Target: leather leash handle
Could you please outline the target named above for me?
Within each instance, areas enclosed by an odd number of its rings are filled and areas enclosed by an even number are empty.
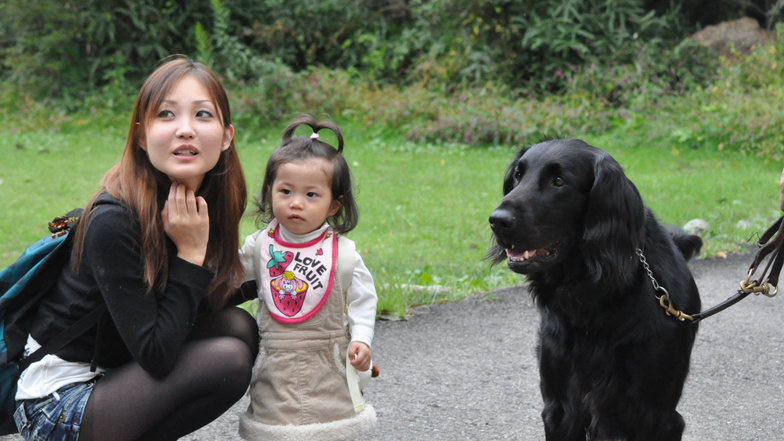
[[[760,249],[756,254],[753,262],[749,269],[748,277],[745,283],[749,284],[749,288],[760,287],[766,284],[777,287],[781,271],[784,264],[784,255],[781,251],[784,243],[784,215],[776,221],[763,233],[758,242]],[[739,302],[753,292],[760,294],[752,289],[744,289],[743,283],[736,294],[719,304],[702,312],[692,315],[692,323],[696,323],[703,319],[722,311]],[[751,281],[752,276],[765,258],[772,255],[765,269],[756,281]],[[767,288],[764,293],[767,295]]]
[[[780,274],[782,267],[784,263],[784,257],[781,252],[781,242],[777,248],[775,257],[769,273],[767,278],[768,284],[777,287]]]
[[[769,254],[775,253],[768,265],[766,269],[757,281],[759,284],[763,283],[765,274],[770,268],[770,274],[768,278],[772,285],[777,286],[782,264],[780,249],[784,238],[784,216],[782,216],[762,234],[758,242],[758,246],[762,248],[757,253],[753,262],[749,269],[749,274],[752,276],[760,264]],[[776,235],[772,241],[769,240]]]

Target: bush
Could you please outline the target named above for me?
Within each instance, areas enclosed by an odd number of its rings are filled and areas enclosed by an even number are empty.
[[[379,12],[364,24],[380,19],[391,25],[362,40],[376,49],[366,52],[364,62],[378,67],[364,70],[310,65],[305,69],[294,69],[282,59],[263,55],[247,43],[260,37],[244,27],[254,14],[285,6],[272,0],[254,4],[240,20],[229,9],[244,0],[212,0],[203,22],[192,22],[195,57],[210,64],[223,76],[233,105],[235,124],[248,127],[288,120],[300,112],[353,119],[367,125],[382,125],[405,133],[408,139],[431,143],[524,144],[536,141],[542,133],[572,136],[601,133],[640,114],[677,119],[679,127],[671,133],[675,142],[696,146],[711,138],[725,147],[784,160],[784,136],[775,130],[783,119],[784,41],[781,32],[772,44],[731,65],[688,39],[668,49],[665,40],[656,37],[668,20],[642,11],[634,0],[571,0],[566,2],[507,0],[411,0],[401,15]],[[44,127],[56,130],[86,121],[114,123],[129,113],[138,85],[133,80],[142,68],[130,62],[122,52],[81,61],[102,66],[86,99],[77,93],[79,69],[73,70],[61,42],[73,37],[82,45],[86,41],[77,27],[74,34],[53,34],[39,42],[42,58],[30,57],[24,46],[0,44],[0,51],[14,56],[4,60],[7,87],[0,87],[0,116],[5,124],[22,130]],[[335,0],[320,5],[308,2],[290,7],[288,18],[304,27],[306,17],[322,10],[328,20],[341,2]],[[19,32],[29,20],[50,0],[33,0],[30,11],[24,11],[19,0],[10,0],[9,16],[21,23],[10,31]],[[527,88],[502,75],[517,70],[516,63],[542,67],[541,82],[531,77]],[[66,2],[50,16],[55,27],[79,22],[85,13]],[[590,5],[596,6],[596,16],[576,27],[567,24]],[[357,40],[335,32],[344,55],[356,50]],[[392,68],[406,70],[407,81],[380,81],[380,75],[391,75]],[[49,111],[52,97],[68,98],[67,111]],[[525,43],[547,55],[522,63],[533,53],[513,49]],[[20,41],[32,45],[31,35],[43,35],[45,24]],[[45,64],[43,59],[60,53],[61,64]],[[539,90],[560,87],[561,94],[542,95]],[[521,26],[523,18],[531,23],[548,24],[543,28]],[[333,23],[324,23],[319,32],[334,32]],[[397,32],[403,37],[392,44],[387,38]],[[363,33],[361,25],[345,35]],[[331,53],[332,45],[314,54]],[[527,4],[531,9],[527,15],[520,9]],[[105,8],[120,7],[109,1]],[[351,3],[358,10],[368,6]],[[382,0],[390,6],[397,0]]]
[[[234,0],[191,2],[184,0],[5,0],[0,18],[0,76],[38,99],[57,98],[67,107],[84,91],[94,91],[121,78],[135,89],[163,58],[175,52],[195,56],[213,66],[229,82],[246,83],[283,65],[298,73],[316,67],[363,71],[368,79],[384,84],[410,85],[421,81],[431,88],[446,85],[450,87],[480,86],[489,81],[504,83],[514,89],[564,90],[568,77],[587,65],[625,64],[634,61],[641,43],[652,52],[667,50],[685,33],[678,5],[697,0],[673,0],[668,9],[651,0],[311,0],[288,2],[280,0]],[[122,77],[104,74],[122,67]]]
[[[634,103],[650,101],[654,103],[667,96],[681,96],[693,89],[707,86],[715,80],[720,63],[718,56],[692,39],[686,39],[670,50],[660,51],[657,46],[638,41],[633,46],[635,53],[634,59],[628,63],[594,63],[576,68],[567,78],[567,90],[571,93],[584,93],[611,106],[620,107],[630,106]]]
[[[155,0],[125,1],[121,0],[5,0],[0,18],[0,28],[4,28],[3,42],[0,46],[0,57],[5,80],[25,90],[35,99],[58,98],[64,107],[71,108],[84,91],[93,91],[119,78],[137,85],[165,57],[173,53],[192,53],[194,48],[192,27],[195,22],[211,18],[210,6],[199,2]],[[116,71],[119,65],[124,69],[122,77],[107,78],[106,72]]]
[[[600,101],[578,94],[540,99],[526,96],[517,96],[504,84],[488,83],[481,87],[466,88],[458,93],[427,89],[421,83],[402,88],[395,85],[378,86],[374,81],[362,78],[349,72],[324,69],[314,69],[290,76],[284,93],[288,99],[268,101],[254,88],[239,88],[232,93],[232,101],[238,118],[256,124],[289,119],[302,112],[333,117],[352,118],[368,127],[377,125],[404,132],[407,138],[414,141],[436,143],[462,143],[472,145],[503,144],[523,144],[535,141],[543,134],[558,134],[575,136],[587,133],[599,133],[611,127],[615,112]]]
[[[649,77],[626,66],[610,73],[597,70],[587,72],[594,76],[576,77],[574,84],[576,90],[582,89],[610,104],[614,96],[618,119],[611,125],[625,125],[630,122],[632,128],[644,123],[655,132],[665,130],[676,146],[696,149],[711,146],[720,150],[732,150],[780,161],[784,160],[784,133],[777,129],[784,123],[784,27],[779,26],[777,35],[771,43],[746,56],[734,53],[730,58],[715,56],[719,66],[713,75],[684,77],[685,81],[668,83],[655,76]],[[612,93],[617,84],[632,84],[630,89],[621,89],[617,96]],[[685,93],[679,93],[677,85],[682,83]],[[606,93],[602,95],[602,85],[606,86]],[[671,92],[661,92],[669,87]]]
[[[694,91],[683,99],[670,105],[668,111],[682,113],[682,118],[691,124],[684,124],[689,131],[686,143],[698,138],[704,139],[711,138],[717,140],[722,148],[735,149],[751,154],[773,158],[778,161],[784,160],[784,133],[779,129],[784,121],[784,35],[784,26],[778,26],[776,39],[770,44],[756,49],[751,55],[738,58],[737,62],[724,59],[716,81],[709,87]]]
[[[591,99],[585,95],[556,96],[539,99],[526,96],[515,96],[506,86],[489,84],[482,88],[472,88],[439,101],[429,101],[433,104],[429,110],[433,117],[425,121],[411,124],[407,134],[408,138],[417,141],[463,143],[473,145],[524,145],[538,141],[544,135],[554,135],[574,137],[588,133],[600,133],[609,128],[614,112],[604,107],[603,103]]]

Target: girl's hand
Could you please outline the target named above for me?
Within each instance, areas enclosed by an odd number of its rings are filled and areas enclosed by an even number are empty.
[[[349,350],[351,365],[359,371],[367,371],[371,366],[371,353],[369,347],[364,343],[356,341],[351,343]]]
[[[165,232],[177,247],[179,257],[191,263],[202,266],[206,256],[209,235],[209,220],[207,202],[201,197],[196,197],[193,191],[187,189],[186,186],[175,182],[171,186],[169,195],[161,214]]]

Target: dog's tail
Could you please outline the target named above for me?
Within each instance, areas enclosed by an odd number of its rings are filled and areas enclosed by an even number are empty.
[[[702,239],[699,236],[688,234],[680,228],[671,226],[668,229],[671,235],[673,241],[676,247],[687,261],[691,258],[699,254],[703,243]]]

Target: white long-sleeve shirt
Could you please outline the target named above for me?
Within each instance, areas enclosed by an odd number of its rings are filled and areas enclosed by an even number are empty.
[[[352,342],[357,341],[364,343],[370,348],[373,338],[377,303],[378,299],[372,276],[358,253],[356,253],[353,277],[347,292],[347,313],[343,316],[344,324],[350,327]],[[244,244],[240,250],[240,256],[245,272],[245,281],[255,280],[255,273],[253,266],[253,253],[256,239],[250,234],[245,240]],[[294,243],[302,243],[311,241],[320,236],[329,225],[325,223],[322,227],[309,233],[302,235],[293,234],[280,225],[278,235],[283,241]]]

